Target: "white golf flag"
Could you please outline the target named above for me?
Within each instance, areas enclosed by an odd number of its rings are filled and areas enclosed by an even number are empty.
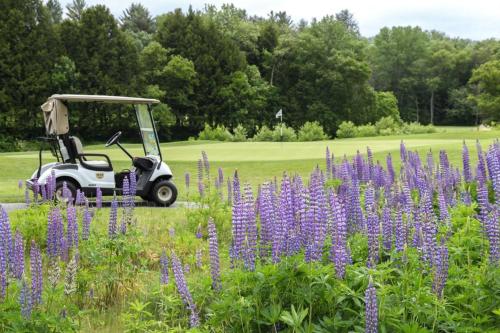
[[[282,113],[283,115],[282,110],[283,109],[280,109],[276,114],[276,118],[282,117]]]

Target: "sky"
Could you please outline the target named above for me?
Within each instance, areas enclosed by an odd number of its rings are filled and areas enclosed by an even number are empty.
[[[366,37],[371,37],[377,34],[382,27],[418,25],[427,30],[437,30],[445,33],[451,37],[458,37],[479,40],[490,38],[500,38],[500,0],[401,0],[332,0],[328,1],[314,0],[235,0],[231,2],[237,7],[245,9],[249,15],[265,16],[271,11],[286,11],[296,23],[302,19],[309,21],[314,17],[319,18],[329,14],[334,14],[343,9],[347,9],[353,14],[359,25],[361,34]],[[124,9],[128,7],[132,2],[139,2],[146,6],[154,16],[179,8],[187,9],[191,4],[194,9],[203,9],[206,2],[220,7],[229,0],[193,0],[189,1],[171,0],[86,0],[87,5],[105,4],[116,17],[120,17]],[[59,0],[64,7],[73,0]]]

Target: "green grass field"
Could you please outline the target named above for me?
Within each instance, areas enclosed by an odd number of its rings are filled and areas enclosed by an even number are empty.
[[[422,157],[431,149],[435,154],[442,149],[447,150],[451,163],[460,167],[462,141],[465,140],[471,152],[471,160],[475,161],[476,150],[475,141],[479,139],[484,148],[500,136],[500,131],[477,132],[474,127],[440,127],[438,133],[430,134],[389,136],[333,140],[316,142],[286,142],[282,143],[268,142],[208,142],[204,141],[163,143],[162,154],[174,173],[174,180],[179,188],[180,199],[185,198],[184,175],[186,171],[192,173],[192,180],[196,173],[197,161],[201,156],[201,151],[207,151],[213,173],[220,166],[226,175],[233,172],[237,169],[244,181],[256,184],[281,174],[285,171],[307,175],[318,164],[324,164],[325,148],[329,147],[337,159],[353,156],[358,149],[364,154],[368,145],[372,150],[376,159],[385,164],[385,157],[389,152],[394,156],[393,161],[397,169],[399,162],[399,145],[403,139],[408,149],[420,151]],[[16,202],[23,201],[23,191],[17,188],[18,181],[29,178],[38,165],[38,152],[0,153],[0,202]],[[130,167],[129,158],[116,147],[106,148],[102,145],[84,146],[85,152],[106,153],[111,158],[115,171]],[[142,146],[138,144],[129,144],[125,147],[135,156],[142,156]],[[52,160],[49,152],[44,152],[44,161]]]

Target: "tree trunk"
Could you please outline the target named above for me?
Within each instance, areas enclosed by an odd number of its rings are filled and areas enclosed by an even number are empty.
[[[430,104],[430,124],[433,125],[434,123],[434,91],[431,91]]]
[[[416,112],[416,121],[418,124],[419,120],[419,111],[418,98],[415,98]]]
[[[273,85],[274,73],[275,69],[275,65],[273,62],[272,71],[271,69],[270,83],[271,87]]]

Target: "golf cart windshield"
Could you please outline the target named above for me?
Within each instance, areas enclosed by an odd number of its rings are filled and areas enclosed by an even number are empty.
[[[146,155],[151,155],[160,156],[159,145],[157,139],[153,121],[152,117],[148,109],[148,105],[135,105],[136,112],[141,134],[143,140],[144,150]]]

